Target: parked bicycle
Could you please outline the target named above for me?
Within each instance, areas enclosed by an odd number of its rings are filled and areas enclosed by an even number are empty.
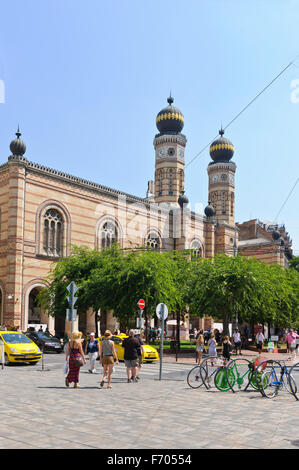
[[[229,391],[230,387],[228,383],[226,369],[227,360],[221,356],[212,356],[207,358],[201,363],[200,370],[200,374],[202,381],[205,386],[207,390],[211,389],[214,385],[218,390],[223,391]],[[234,375],[229,379],[233,384],[234,380]]]
[[[227,380],[229,386],[232,391],[235,392],[234,387],[241,391],[246,391],[250,385],[256,390],[259,390],[259,386],[256,381],[255,366],[256,368],[256,361],[257,357],[250,361],[248,359],[242,358],[232,359],[228,364],[226,368]],[[259,372],[258,377],[260,378],[263,372]]]
[[[293,380],[290,381],[290,385],[294,396],[295,396],[296,400],[299,400],[299,398],[297,394],[299,390],[299,362],[297,362],[291,367],[289,373]]]
[[[279,391],[285,389],[289,393],[293,395],[297,399],[296,395],[297,391],[297,386],[296,381],[290,371],[286,365],[286,361],[267,360],[260,363],[255,372],[256,382],[262,395],[267,398],[273,398],[278,395]]]

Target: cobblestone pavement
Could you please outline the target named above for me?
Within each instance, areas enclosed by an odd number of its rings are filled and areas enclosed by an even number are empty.
[[[202,388],[195,390],[188,387],[185,378],[192,364],[180,357],[178,364],[173,357],[166,358],[163,367],[163,380],[159,381],[159,363],[145,365],[142,370],[140,382],[127,384],[124,365],[115,366],[111,390],[99,388],[101,377],[99,365],[97,374],[88,374],[88,365],[82,368],[80,375],[80,389],[65,388],[63,371],[64,357],[46,355],[44,371],[40,362],[37,366],[19,365],[0,369],[0,449],[18,448],[85,449],[99,448],[112,449],[195,449],[199,448],[228,449],[272,449],[299,448],[295,445],[299,438],[299,402],[285,391],[272,400],[264,398],[255,390],[235,393],[214,390],[208,391]]]

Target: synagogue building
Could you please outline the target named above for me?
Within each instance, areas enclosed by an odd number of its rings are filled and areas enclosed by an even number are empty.
[[[116,241],[124,250],[146,246],[158,251],[181,249],[191,249],[194,257],[212,257],[219,253],[224,253],[234,256],[239,252],[245,256],[254,256],[269,263],[275,263],[286,266],[292,255],[290,238],[284,226],[253,220],[242,223],[235,223],[235,207],[236,201],[235,184],[236,164],[233,160],[234,146],[221,129],[218,137],[210,146],[210,162],[207,169],[208,183],[207,205],[203,214],[192,211],[188,208],[188,199],[184,192],[185,180],[185,154],[187,146],[187,138],[183,133],[184,117],[181,111],[173,105],[173,98],[169,96],[167,105],[156,116],[157,133],[153,140],[155,165],[154,179],[148,182],[147,192],[144,198],[125,193],[33,162],[25,156],[26,146],[18,129],[16,137],[10,144],[11,155],[0,167],[0,326],[17,327],[24,331],[33,324],[46,324],[51,333],[66,331],[65,319],[49,317],[36,303],[36,295],[46,284],[46,280],[52,263],[70,254],[72,245],[103,249]],[[78,327],[84,331],[94,331],[95,312],[88,312],[79,321]],[[115,329],[116,323],[112,312],[100,312],[100,329]],[[198,319],[194,326],[203,327],[202,320]]]

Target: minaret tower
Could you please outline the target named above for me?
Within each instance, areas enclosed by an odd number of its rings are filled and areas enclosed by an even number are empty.
[[[234,146],[229,140],[223,137],[224,131],[221,129],[219,133],[221,137],[215,140],[210,147],[210,155],[213,161],[209,165],[207,170],[209,178],[209,201],[214,209],[215,213],[214,218],[219,222],[225,222],[229,225],[234,225],[235,209],[235,185],[234,180],[236,168],[236,164],[230,161],[234,152]]]
[[[154,194],[155,203],[173,203],[177,204],[179,196],[184,189],[185,148],[187,140],[185,136],[181,134],[184,124],[184,117],[180,110],[172,105],[174,99],[170,96],[168,99],[168,106],[162,109],[158,114],[156,120],[156,124],[159,131],[154,140],[155,156],[155,171]]]
[[[236,254],[237,238],[237,233],[235,225],[235,180],[236,164],[230,161],[234,153],[234,147],[230,140],[223,137],[224,131],[222,128],[219,132],[220,136],[210,145],[210,155],[213,161],[209,165],[207,169],[209,180],[209,203],[214,211],[214,213],[210,218],[216,222],[216,233],[215,231],[216,240],[215,251],[230,254]]]

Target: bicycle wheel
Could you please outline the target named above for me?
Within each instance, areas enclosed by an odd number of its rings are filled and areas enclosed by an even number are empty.
[[[203,382],[200,373],[200,367],[201,366],[197,365],[190,370],[187,376],[187,382],[190,387],[194,389],[196,389],[202,386],[203,384]]]
[[[231,369],[227,374],[227,370],[226,367],[220,367],[216,373],[215,375],[214,382],[216,388],[221,391],[227,391],[231,390],[231,388],[230,384],[234,385],[236,379],[233,371]],[[228,382],[228,378],[229,376],[229,380]]]
[[[299,400],[299,375],[299,362],[297,362],[291,367],[288,374],[291,378],[289,382],[290,388],[292,392],[296,399],[297,400]]]
[[[283,385],[284,387],[288,392],[289,393],[293,395],[296,395],[297,390],[297,386],[296,382],[294,378],[290,373],[291,372],[288,372],[284,374],[283,379]]]
[[[246,391],[250,383],[250,378],[252,370],[250,367],[252,362],[244,358],[238,358],[230,361],[226,368],[227,380],[229,386],[234,393],[234,387],[241,391]]]
[[[265,379],[262,387],[262,379],[263,375],[267,368],[272,366],[270,365],[274,362],[271,360],[266,360],[259,363],[254,372],[254,380],[251,381],[252,385],[254,383],[262,395],[265,396],[263,390],[265,388],[267,388],[267,380]]]
[[[213,357],[209,357],[207,358],[201,363],[200,368],[200,373],[202,381],[204,384],[207,390],[208,390],[213,386],[215,378],[215,376],[219,369],[223,364],[223,360],[222,362],[217,356]]]
[[[268,369],[262,374],[260,382],[260,386],[262,390],[263,396],[267,397],[268,398],[273,398],[277,395],[281,385],[278,378],[274,367],[272,367]]]
[[[255,390],[259,391],[259,386],[258,382],[260,383],[263,372],[258,372],[258,381],[257,383],[256,379],[256,375],[254,370],[252,370],[249,374],[249,380],[250,384]]]

